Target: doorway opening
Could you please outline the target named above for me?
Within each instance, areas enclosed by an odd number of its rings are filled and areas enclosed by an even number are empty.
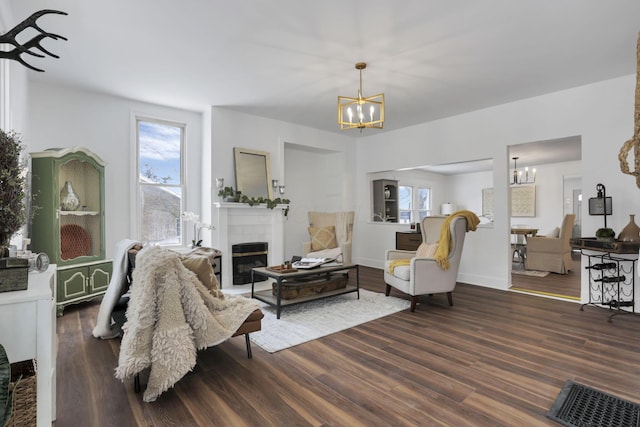
[[[511,290],[571,300],[580,300],[581,292],[581,254],[570,249],[569,239],[581,236],[581,216],[582,207],[581,184],[581,137],[569,137],[508,146],[510,192],[509,192],[512,259],[511,266]],[[528,248],[534,251],[545,238],[560,238],[566,243],[556,257],[565,257],[567,270],[541,265],[538,253],[532,252],[529,259]],[[575,214],[574,226],[560,232],[564,218],[567,214]],[[529,180],[514,178],[527,173]],[[513,163],[514,156],[518,158],[517,170]],[[542,255],[553,259],[557,255]],[[528,238],[532,244],[528,245]]]

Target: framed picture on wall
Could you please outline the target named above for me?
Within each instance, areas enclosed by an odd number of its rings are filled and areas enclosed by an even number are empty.
[[[536,204],[535,185],[523,185],[521,186],[514,186],[510,188],[511,194],[511,210],[510,215],[513,217],[534,217],[536,213]]]
[[[526,185],[524,186],[516,186],[510,188],[511,196],[511,203],[510,216],[517,217],[534,217],[536,213],[536,208],[535,185]],[[482,190],[482,216],[493,218],[494,214],[494,188],[486,188]]]
[[[493,218],[494,214],[494,188],[486,188],[482,190],[482,216],[490,218]]]

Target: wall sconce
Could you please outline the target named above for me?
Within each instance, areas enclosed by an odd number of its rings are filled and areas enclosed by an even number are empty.
[[[278,188],[279,194],[283,195],[285,192],[285,187],[284,185],[280,185]]]
[[[596,187],[597,195],[595,198],[589,198],[589,215],[604,215],[604,228],[607,228],[607,215],[612,215],[612,198],[606,196],[606,189],[604,185],[599,183]]]
[[[272,182],[272,187],[275,189],[279,188],[278,187],[278,181],[277,179],[273,179]]]
[[[216,178],[216,186],[218,189],[222,189],[224,186],[224,178]]]

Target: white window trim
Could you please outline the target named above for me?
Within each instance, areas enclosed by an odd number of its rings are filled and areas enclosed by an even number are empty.
[[[432,211],[432,189],[430,186],[422,185],[405,184],[399,183],[397,188],[404,187],[412,187],[412,200],[411,219],[409,224],[419,222],[420,212],[426,212],[428,216]],[[427,209],[418,209],[418,189],[428,189],[430,197]],[[398,220],[400,224],[401,212],[405,212],[409,210],[407,210],[398,208]]]
[[[130,236],[137,236],[133,238],[139,238],[141,229],[140,204],[139,172],[138,127],[138,121],[160,123],[180,127],[182,128],[181,147],[181,176],[180,178],[182,195],[181,204],[181,212],[184,212],[187,202],[188,191],[186,183],[186,175],[187,139],[187,123],[159,117],[156,115],[138,111],[131,110],[130,119],[130,138],[131,142],[130,169],[131,172],[130,181],[134,185],[130,192],[130,218],[135,220],[129,221],[130,225]],[[177,246],[183,246],[187,245],[184,234],[181,233],[182,244]],[[181,230],[185,229],[184,224],[181,224]]]
[[[404,185],[398,182],[398,223],[403,224],[411,224],[414,220],[415,208],[414,210],[415,202],[415,186],[411,185]],[[400,190],[403,186],[411,189],[411,209],[400,209]],[[406,223],[401,220],[402,216],[402,212],[410,212],[410,220]]]

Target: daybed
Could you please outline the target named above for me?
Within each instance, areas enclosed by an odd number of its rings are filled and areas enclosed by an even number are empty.
[[[195,366],[197,351],[219,344],[234,336],[245,334],[249,358],[251,354],[248,333],[260,330],[262,314],[256,301],[238,295],[222,295],[209,260],[203,256],[187,257],[158,246],[147,246],[137,253],[129,303],[127,308],[118,364],[115,375],[122,381],[136,377],[142,371],[149,368],[149,378],[142,400],[152,402],[162,393],[171,387]]]

